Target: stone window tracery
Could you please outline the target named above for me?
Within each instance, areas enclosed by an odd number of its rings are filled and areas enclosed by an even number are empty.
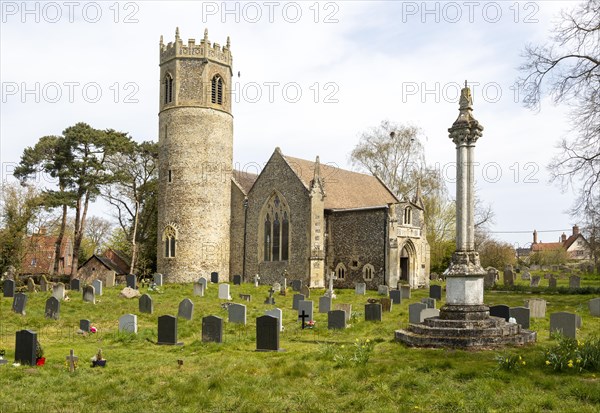
[[[167,73],[165,77],[165,104],[170,103],[172,102],[173,92],[173,78],[170,73]]]
[[[407,206],[404,210],[403,224],[408,225],[412,224],[412,208],[409,206]]]
[[[289,258],[290,225],[289,224],[289,208],[286,202],[277,194],[273,194],[265,204],[262,221],[263,225],[263,253],[262,251],[263,261],[287,261]]]
[[[363,268],[363,279],[366,281],[370,281],[373,279],[374,269],[373,265],[369,264],[366,264]]]
[[[223,105],[223,79],[219,75],[215,75],[212,79],[211,84],[211,103],[216,104]]]
[[[345,265],[342,263],[340,263],[336,266],[335,273],[338,280],[343,280],[345,279],[346,271],[347,271]]]
[[[163,234],[164,249],[165,253],[165,258],[171,258],[175,257],[176,251],[176,242],[177,234],[176,229],[169,225],[164,229]]]

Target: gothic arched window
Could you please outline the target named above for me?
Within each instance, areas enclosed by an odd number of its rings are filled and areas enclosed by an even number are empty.
[[[403,223],[409,225],[412,223],[412,208],[409,206],[404,209],[404,216]]]
[[[363,268],[363,279],[366,281],[371,281],[373,278],[374,273],[374,269],[373,265],[369,264],[366,264]]]
[[[211,103],[216,104],[223,105],[223,80],[219,75],[215,75],[212,79],[211,84]]]
[[[338,280],[344,280],[345,278],[346,272],[346,268],[344,264],[342,263],[340,263],[336,266],[335,273]]]
[[[166,103],[170,103],[172,102],[173,92],[173,77],[168,72],[165,78],[165,105]]]
[[[264,224],[263,231],[263,247],[262,256],[264,261],[287,261],[289,258],[290,229],[289,218],[289,208],[284,200],[282,200],[278,194],[273,194],[267,201],[264,206],[261,220]]]
[[[164,229],[163,234],[164,250],[165,254],[165,258],[171,258],[175,257],[176,249],[176,242],[177,234],[176,229],[169,225]]]
[[[264,223],[264,257],[264,261],[270,261],[271,259],[271,223],[269,214],[267,214]]]

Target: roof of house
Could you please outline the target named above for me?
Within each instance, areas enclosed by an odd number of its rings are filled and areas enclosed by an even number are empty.
[[[124,274],[128,273],[128,268],[124,270],[124,269],[120,267],[117,263],[108,258],[104,256],[94,254],[79,267],[80,268],[84,267],[90,261],[95,258],[108,269],[118,274]]]
[[[22,272],[26,274],[31,273],[44,273],[54,266],[54,259],[55,247],[58,237],[53,235],[46,235],[41,233],[37,233],[27,237],[26,244],[26,252],[22,262]],[[68,236],[64,236],[62,241],[60,253],[60,258],[64,258],[67,254],[67,250],[71,241]],[[66,268],[62,268],[62,272],[70,272],[69,266]],[[31,264],[35,258],[35,265]]]
[[[547,251],[563,249],[563,244],[562,242],[558,242],[544,243],[539,242],[537,243],[532,244],[531,250],[534,251]]]
[[[246,196],[254,184],[258,176],[258,175],[249,172],[243,171],[233,170],[232,178],[237,184]]]

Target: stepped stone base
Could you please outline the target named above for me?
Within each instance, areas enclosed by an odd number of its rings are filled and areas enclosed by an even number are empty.
[[[489,308],[485,306],[457,306],[445,305],[440,311],[440,316],[426,319],[422,324],[410,324],[406,330],[396,330],[395,339],[410,346],[419,347],[485,348],[499,347],[507,345],[522,345],[535,342],[537,337],[536,332],[523,329],[519,324],[507,323],[503,318],[489,317]]]

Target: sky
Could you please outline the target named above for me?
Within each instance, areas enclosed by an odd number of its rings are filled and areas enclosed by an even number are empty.
[[[485,128],[476,148],[476,184],[479,198],[491,204],[496,217],[490,228],[496,238],[519,247],[528,247],[536,228],[542,242],[554,242],[576,222],[567,212],[575,195],[550,183],[547,165],[558,152],[556,144],[570,132],[567,109],[545,99],[538,113],[523,107],[522,94],[515,86],[525,44],[547,42],[561,9],[575,5],[572,1],[478,2],[393,1],[226,2],[168,1],[90,2],[86,1],[44,2],[1,1],[0,44],[0,156],[2,182],[10,182],[12,172],[24,149],[46,135],[57,135],[77,122],[86,122],[95,128],[125,131],[138,141],[157,140],[159,95],[159,39],[162,34],[166,43],[174,40],[176,26],[185,44],[190,37],[199,42],[207,28],[210,41],[224,45],[230,36],[233,61],[234,168],[258,173],[277,146],[287,155],[311,160],[319,155],[322,162],[351,170],[349,155],[362,133],[384,120],[421,127],[427,163],[441,170],[453,194],[455,149],[447,131],[457,117],[460,88],[466,79],[474,97],[474,115]],[[93,215],[107,214],[106,204],[92,207]],[[41,175],[41,186],[50,179]]]

